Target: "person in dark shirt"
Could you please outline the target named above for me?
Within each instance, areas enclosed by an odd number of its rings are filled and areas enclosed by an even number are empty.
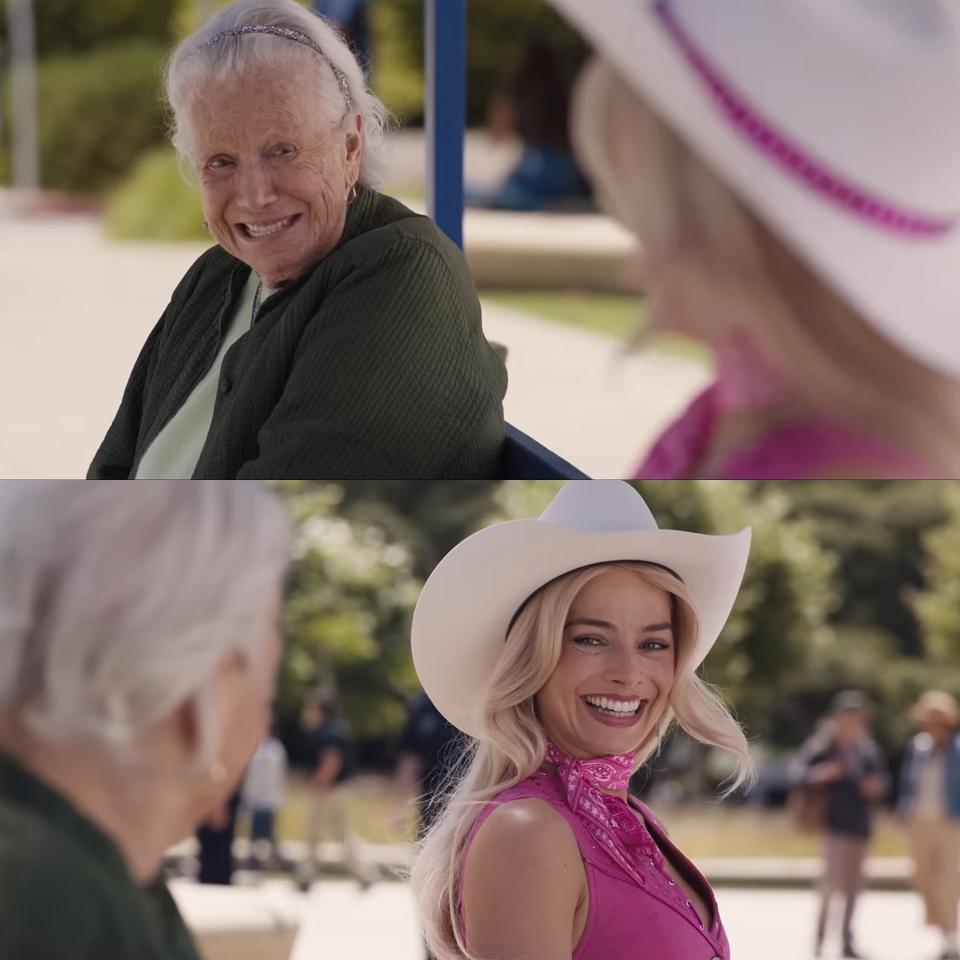
[[[349,726],[337,715],[337,695],[331,690],[319,690],[308,699],[303,711],[303,732],[311,795],[307,827],[307,855],[299,872],[299,885],[307,890],[317,877],[323,862],[320,841],[331,839],[341,847],[343,864],[348,872],[365,890],[373,880],[371,869],[363,863],[359,851],[357,838],[350,824],[348,798],[343,786],[352,773],[353,762]]]
[[[407,723],[400,740],[396,776],[397,785],[405,798],[417,798],[418,834],[425,833],[442,810],[445,782],[457,757],[456,748],[462,736],[439,712],[425,693],[421,692],[413,702]]]
[[[823,947],[832,903],[838,898],[843,901],[842,934],[843,958],[861,957],[854,945],[852,922],[857,898],[863,887],[865,859],[872,831],[872,806],[883,798],[887,791],[889,780],[880,750],[869,735],[870,703],[862,692],[850,689],[834,696],[830,713],[819,731],[805,743],[796,759],[793,772],[795,783],[819,793],[822,805],[822,852],[824,868],[821,884],[821,899],[815,938],[815,954],[819,956]]]

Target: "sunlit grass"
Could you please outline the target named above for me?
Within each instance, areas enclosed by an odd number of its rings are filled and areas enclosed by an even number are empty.
[[[740,857],[816,857],[820,851],[817,836],[798,832],[784,810],[768,811],[750,807],[706,803],[692,807],[655,809],[676,844],[691,858]],[[414,828],[413,811],[403,809],[385,777],[362,777],[347,785],[350,826],[365,840],[375,843],[402,843],[412,841]],[[291,783],[278,826],[280,840],[299,840],[305,836],[310,797],[306,785],[299,781]],[[907,850],[905,838],[896,820],[888,813],[878,817],[876,834],[871,847],[871,854],[877,856],[906,856]]]
[[[648,326],[647,302],[641,296],[591,292],[579,290],[515,290],[485,289],[480,292],[482,300],[555,322],[576,327],[626,342]],[[709,353],[706,347],[689,338],[669,333],[656,333],[651,336],[649,343],[651,347],[674,353],[705,364],[709,362]]]

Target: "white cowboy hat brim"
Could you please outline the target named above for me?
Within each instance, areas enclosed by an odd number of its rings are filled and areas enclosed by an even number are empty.
[[[489,526],[463,541],[445,557],[427,580],[414,612],[412,626],[412,658],[423,688],[436,707],[455,727],[472,736],[483,737],[480,697],[501,652],[511,620],[524,601],[548,582],[573,570],[603,562],[636,560],[656,563],[677,573],[694,598],[700,627],[694,662],[698,665],[715,642],[732,608],[746,568],[751,535],[748,527],[732,535],[708,535],[672,530],[635,530],[612,532],[585,532],[538,520],[515,520]]]
[[[916,359],[953,377],[960,377],[960,334],[956,331],[960,304],[960,227],[936,237],[915,237],[883,229],[834,204],[774,162],[731,125],[654,12],[650,2],[620,0],[548,0],[565,15],[650,103],[732,189],[781,237],[883,336]],[[891,149],[892,134],[888,142],[872,145],[871,150]],[[630,124],[629,116],[615,121]]]

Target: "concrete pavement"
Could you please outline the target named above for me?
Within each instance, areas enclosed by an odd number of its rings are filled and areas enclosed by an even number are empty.
[[[113,416],[136,355],[183,273],[203,248],[195,244],[114,243],[105,239],[95,218],[78,216],[0,220],[0,288],[5,292],[0,321],[0,410],[0,477],[81,477]],[[593,476],[624,476],[660,430],[706,382],[709,373],[697,363],[655,351],[624,357],[618,341],[486,304],[483,323],[488,337],[507,346],[510,383],[505,408],[509,420]]]
[[[300,925],[289,960],[312,960],[348,956],[356,960],[424,960],[410,889],[405,884],[379,883],[362,893],[348,881],[319,882],[304,899],[288,886],[277,886],[271,894],[277,910],[299,911]],[[811,943],[816,900],[812,891],[785,891],[756,888],[718,890],[718,901],[731,944],[733,960],[812,960]],[[919,902],[911,893],[869,892],[862,897],[855,922],[861,949],[872,960],[932,960],[938,950],[935,932],[923,928]],[[191,892],[188,885],[177,884],[177,896],[189,916]],[[837,957],[837,950],[832,945],[824,957]],[[638,957],[644,956],[641,944],[637,943]]]

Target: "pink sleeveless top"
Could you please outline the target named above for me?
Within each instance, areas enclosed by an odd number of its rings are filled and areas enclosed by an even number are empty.
[[[468,836],[461,861],[461,875],[475,835],[496,806],[513,800],[533,798],[545,801],[567,821],[580,849],[588,885],[588,914],[584,931],[573,953],[573,960],[633,960],[642,955],[664,960],[730,960],[730,949],[711,887],[693,864],[670,842],[664,830],[645,805],[631,797],[631,804],[640,811],[660,849],[692,886],[698,889],[711,911],[712,925],[707,929],[683,891],[667,873],[645,859],[638,864],[644,884],[640,887],[597,841],[567,805],[559,778],[554,774],[542,770],[500,794],[483,808]],[[464,928],[462,900],[460,910],[462,932]]]
[[[735,452],[710,476],[717,479],[791,479],[822,478],[838,463],[861,465],[874,471],[885,471],[893,478],[919,478],[937,475],[937,471],[917,457],[888,443],[833,422],[812,418],[774,430],[749,447]],[[700,475],[698,468],[708,450],[719,413],[718,384],[714,384],[697,396],[684,413],[663,432],[634,474],[634,479],[668,479],[687,478]]]

